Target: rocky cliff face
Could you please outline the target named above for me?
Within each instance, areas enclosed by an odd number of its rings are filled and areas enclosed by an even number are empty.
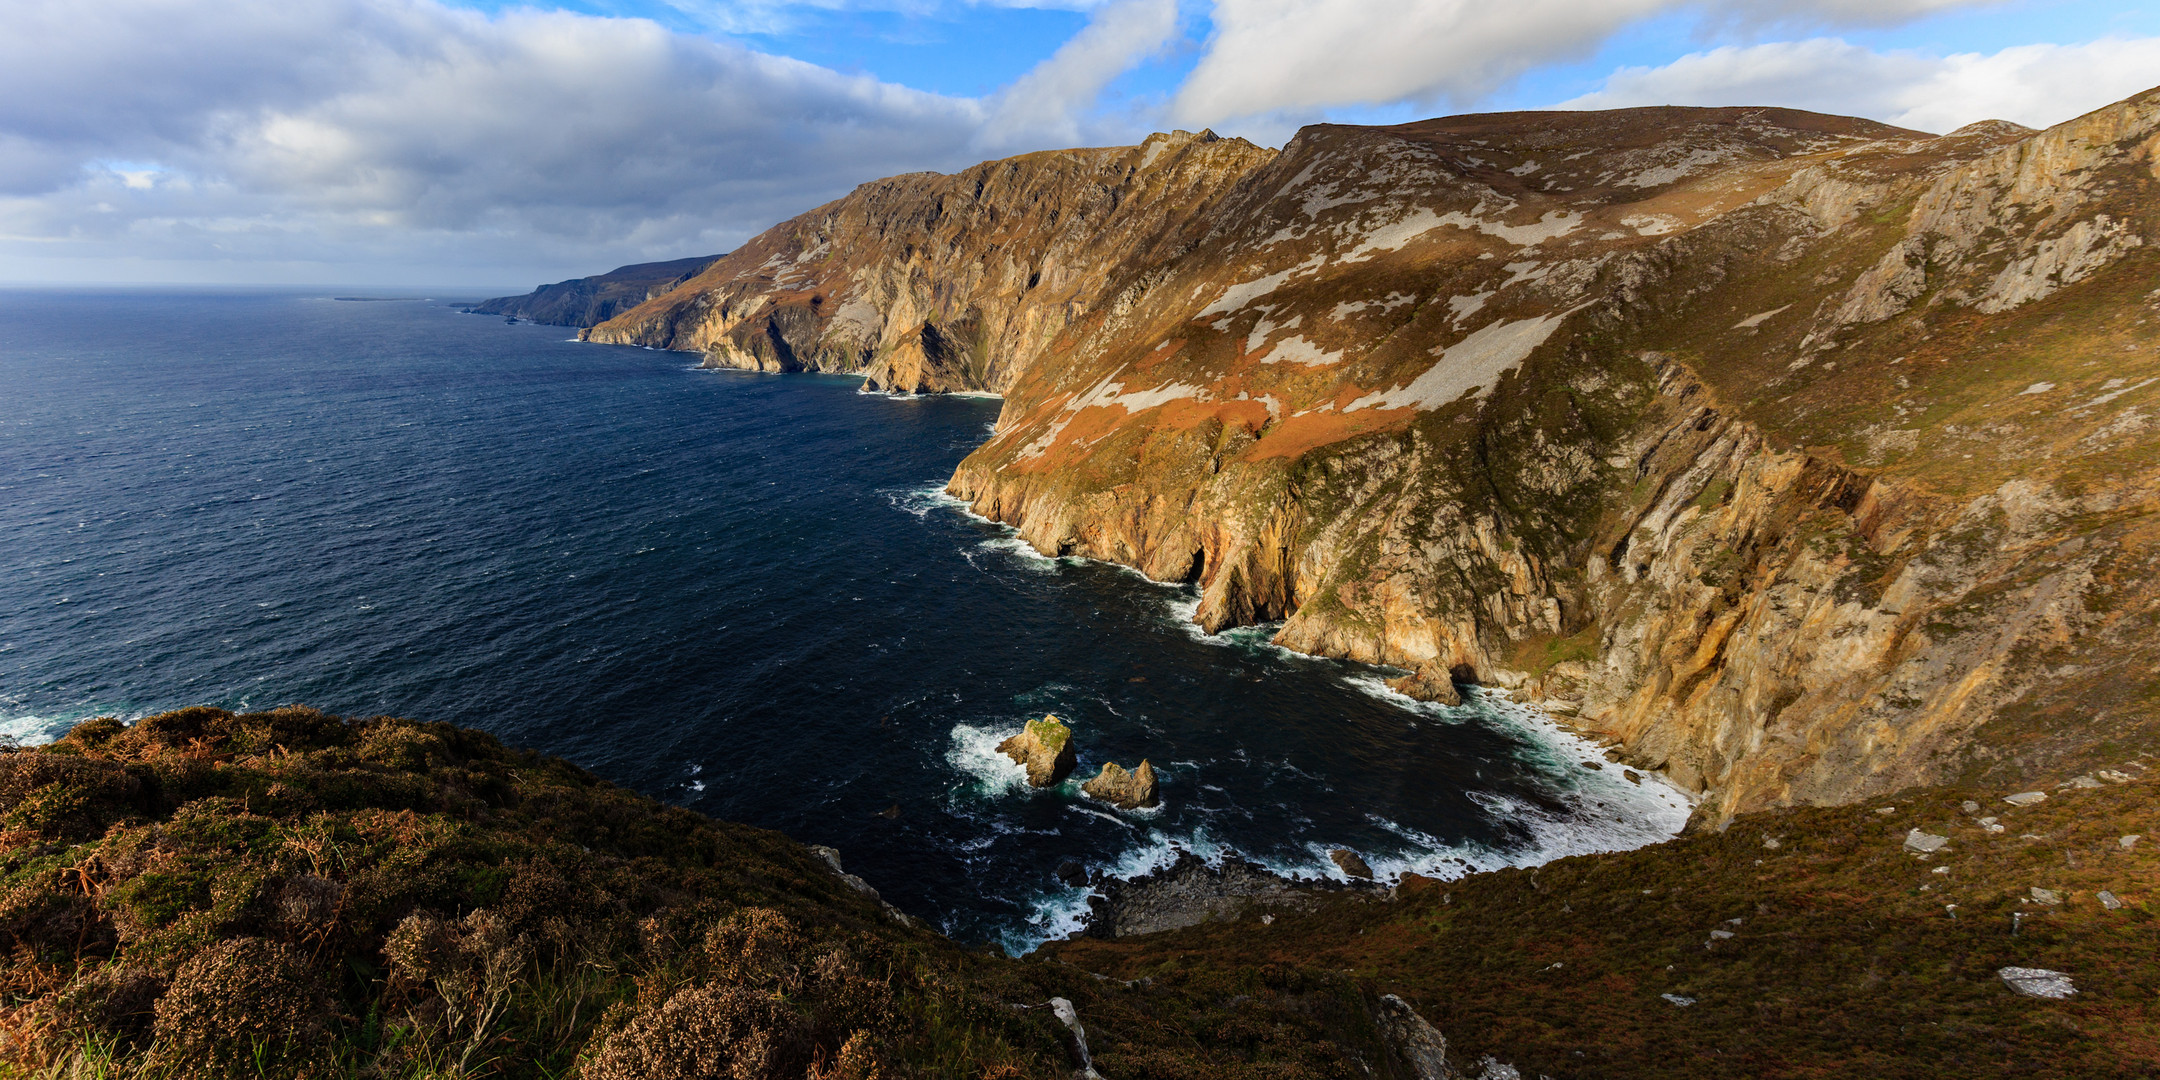
[[[1845,801],[1916,783],[2054,773],[2155,735],[2155,509],[2160,277],[2160,91],[2041,132],[1991,122],[1938,138],[1858,120],[1774,109],[1662,109],[1457,117],[1386,128],[1308,127],[1278,154],[1203,136],[1156,137],[1138,149],[1034,155],[948,177],[896,177],[776,229],[688,285],[592,332],[592,338],[704,349],[712,363],[868,371],[873,385],[920,389],[989,387],[1007,395],[996,436],[961,464],[950,489],[1047,552],[1110,559],[1198,587],[1206,627],[1279,621],[1283,645],[1409,669],[1403,687],[1443,696],[1455,679],[1513,688],[1705,795],[1705,818],[1787,803]]]
[[[625,265],[603,274],[544,285],[525,295],[490,299],[467,309],[473,313],[511,316],[549,325],[591,327],[679,286],[717,260],[720,256],[707,256],[660,262]]]
[[[865,184],[848,196],[772,228],[683,286],[587,332],[587,339],[703,352],[707,366],[769,371],[862,372],[870,387],[904,391],[1004,391],[1086,313],[1122,302],[1114,285],[1176,258],[1211,206],[1242,175],[1274,155],[1240,140],[1177,131],[1132,147],[1044,152],[983,164],[954,175],[912,174]]]

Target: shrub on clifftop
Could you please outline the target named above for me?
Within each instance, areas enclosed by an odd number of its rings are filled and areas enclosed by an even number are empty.
[[[250,715],[195,708],[125,724],[94,719],[47,748],[0,751],[0,1075],[78,1072],[177,1079],[238,1077],[723,1076],[783,1080],[1059,1070],[1066,1055],[1051,1023],[979,1000],[976,971],[993,961],[899,924],[799,845],[775,833],[711,820],[613,787],[563,761],[506,749],[483,733],[389,718],[349,720],[294,707]]]

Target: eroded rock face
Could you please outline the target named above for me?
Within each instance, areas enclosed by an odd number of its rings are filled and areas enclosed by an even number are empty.
[[[954,175],[911,174],[863,184],[853,194],[770,229],[681,287],[585,333],[589,340],[703,352],[707,366],[761,370],[865,373],[868,388],[909,392],[1002,391],[1089,311],[1120,305],[1123,280],[1174,255],[1190,231],[1205,227],[1205,211],[1275,152],[1204,132],[1156,134],[1139,146],[1044,152],[982,164]]]
[[[1053,715],[1028,722],[1022,733],[999,743],[998,750],[1025,768],[1029,784],[1038,789],[1061,783],[1077,765],[1076,753],[1069,728]]]
[[[593,338],[705,350],[712,363],[870,371],[877,386],[998,389],[1007,397],[995,437],[960,465],[948,489],[1048,554],[1095,556],[1198,587],[1207,629],[1282,619],[1281,645],[1407,669],[1403,691],[1444,700],[1464,681],[1524,696],[1702,796],[1705,821],[1764,806],[1842,801],[1952,777],[2022,786],[2081,771],[2097,746],[2160,740],[2150,672],[2160,668],[2160,640],[2140,622],[2160,596],[2160,180],[2160,91],[2040,132],[1986,123],[1941,138],[1858,120],[1776,109],[1660,109],[1458,117],[1383,128],[1310,126],[1276,154],[1204,135],[1156,137],[1140,148],[1031,155],[949,176],[894,177],[771,231],[686,286],[594,331]]]
[[[1571,723],[1704,796],[1704,820],[1777,804],[1847,800],[1958,775],[2024,777],[2075,763],[2106,738],[2153,739],[2155,711],[2123,691],[2160,659],[2124,614],[2157,598],[2140,570],[2160,559],[2160,537],[2143,524],[2160,486],[2156,355],[2154,103],[2147,95],[2044,133],[1999,126],[1941,139],[1833,118],[1769,110],[1646,110],[1609,114],[1459,118],[1387,129],[1309,128],[1212,211],[1214,225],[1191,253],[1156,269],[1128,309],[1093,313],[1067,333],[1060,363],[1035,368],[1009,388],[997,436],[961,465],[949,489],[1046,552],[1106,558],[1201,587],[1198,621],[1211,629],[1280,618],[1279,644],[1413,671],[1397,687],[1438,698],[1462,678],[1545,702]]]
[[[1087,794],[1126,809],[1141,809],[1159,805],[1156,775],[1149,761],[1144,758],[1136,768],[1129,771],[1114,762],[1105,762],[1098,776],[1083,783],[1082,790]]]

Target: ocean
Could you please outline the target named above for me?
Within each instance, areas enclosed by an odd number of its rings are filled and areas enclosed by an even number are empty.
[[[1194,593],[1109,564],[1043,557],[941,493],[944,479],[996,421],[996,400],[862,394],[855,378],[701,371],[693,355],[577,343],[569,330],[459,313],[468,295],[319,292],[315,290],[0,290],[0,734],[35,743],[93,715],[132,717],[199,703],[249,710],[296,702],[347,715],[389,714],[479,727],[665,801],[831,846],[890,901],[960,939],[1020,951],[1076,928],[1087,894],[1053,876],[1061,861],[1129,877],[1189,850],[1211,858],[1232,850],[1285,873],[1337,877],[1328,849],[1357,849],[1383,877],[1409,870],[1437,876],[1651,843],[1676,833],[1690,807],[1653,776],[1634,785],[1536,712],[1489,693],[1455,709],[1413,702],[1385,690],[1382,669],[1294,654],[1269,644],[1270,626],[1207,636],[1189,621]],[[1045,712],[1072,724],[1082,767],[1066,787],[1034,792],[994,744]],[[1163,807],[1129,813],[1082,796],[1076,786],[1106,759],[1159,770]]]

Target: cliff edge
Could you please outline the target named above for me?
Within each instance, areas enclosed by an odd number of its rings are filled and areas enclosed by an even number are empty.
[[[1206,629],[1280,621],[1279,644],[1407,670],[1398,685],[1444,698],[1468,681],[1511,690],[1702,795],[1703,823],[1766,807],[1844,802],[1921,783],[2038,781],[2083,771],[2113,746],[2150,746],[2160,729],[2153,514],[2160,456],[2151,414],[2160,388],[2160,93],[2145,93],[2042,132],[1990,122],[1939,137],[1852,118],[1767,108],[1485,114],[1385,127],[1309,126],[1278,153],[1204,133],[1155,136],[1139,147],[1044,152],[943,175],[895,176],[774,228],[692,280],[588,332],[589,339],[699,350],[713,366],[862,372],[873,389],[997,391],[1006,397],[995,436],[960,464],[949,490],[1046,553],[1110,559],[1198,589]]]

